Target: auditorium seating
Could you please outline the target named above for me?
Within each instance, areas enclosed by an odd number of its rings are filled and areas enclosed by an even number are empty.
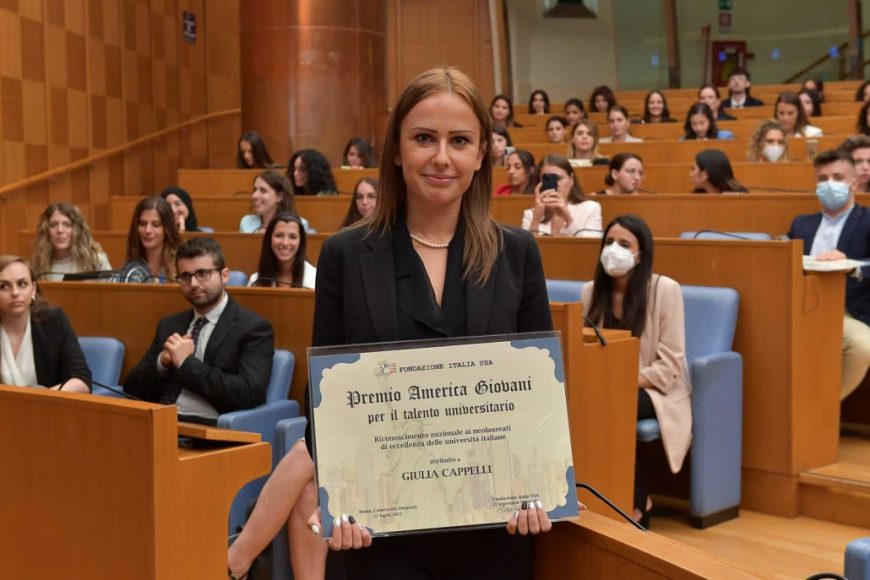
[[[692,388],[693,439],[690,454],[690,509],[693,526],[703,528],[737,517],[741,494],[742,398],[742,356],[731,350],[736,330],[739,296],[733,289],[682,285],[685,310],[686,354]],[[547,280],[548,297],[552,301],[578,301],[585,282],[568,280]],[[637,422],[638,441],[653,442],[661,438],[657,419],[645,419]]]
[[[865,537],[853,541],[848,544],[845,551],[845,577],[849,580],[870,580],[870,537]]]
[[[92,378],[95,382],[110,386],[118,386],[123,363],[125,348],[123,343],[116,338],[106,337],[82,337],[78,338],[80,346],[85,356],[87,364],[91,372]],[[108,391],[95,384],[92,388],[93,394],[103,394]]]

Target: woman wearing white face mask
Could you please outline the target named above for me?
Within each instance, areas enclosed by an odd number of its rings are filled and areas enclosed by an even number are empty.
[[[785,132],[779,123],[773,120],[765,120],[757,127],[750,140],[750,146],[747,152],[747,159],[750,161],[777,162],[784,161],[789,161],[788,145]]]
[[[680,285],[672,279],[653,273],[653,238],[648,226],[641,218],[633,215],[622,215],[610,222],[604,231],[599,264],[596,269],[594,281],[584,286],[581,298],[589,319],[606,328],[627,329],[640,340],[638,419],[654,418],[658,420],[670,469],[674,474],[680,470],[691,441],[692,418],[690,397],[691,389],[685,355],[684,307]],[[635,519],[646,521],[651,506],[638,464],[635,473]]]

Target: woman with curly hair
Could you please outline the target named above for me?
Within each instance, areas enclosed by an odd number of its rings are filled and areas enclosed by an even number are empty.
[[[328,159],[321,153],[312,149],[304,149],[294,153],[289,160],[287,168],[287,176],[293,184],[293,194],[298,195],[337,195],[337,189]]]
[[[785,132],[779,123],[774,120],[766,120],[761,122],[754,132],[750,140],[750,146],[747,152],[747,160],[754,161],[776,162],[789,160],[788,145]]]
[[[90,229],[78,208],[71,204],[63,202],[49,205],[41,214],[37,228],[31,264],[37,278],[44,280],[62,280],[65,274],[92,271],[111,270],[111,266],[99,243],[94,241]]]
[[[176,251],[181,242],[172,209],[165,200],[157,196],[143,198],[134,209],[128,236],[127,260],[141,260],[147,263],[152,276],[161,282],[174,279],[176,275],[175,257]]]
[[[592,111],[599,112],[607,112],[618,103],[612,89],[606,85],[602,85],[594,88],[588,100],[589,106]]]

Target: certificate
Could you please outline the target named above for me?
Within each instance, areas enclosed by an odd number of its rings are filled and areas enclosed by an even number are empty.
[[[565,383],[560,340],[558,333],[529,334],[309,349],[310,389],[313,445],[324,535],[330,538],[335,517],[350,514],[377,536],[450,528],[503,526],[524,501],[541,501],[552,521],[578,515],[565,394]]]

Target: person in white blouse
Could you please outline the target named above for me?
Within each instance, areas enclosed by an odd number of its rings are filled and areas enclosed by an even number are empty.
[[[543,158],[538,167],[539,182],[535,190],[535,206],[524,211],[522,222],[522,228],[538,235],[590,237],[600,237],[602,224],[601,207],[597,202],[584,200],[582,191],[570,164],[565,157],[551,154]]]
[[[796,93],[787,91],[780,94],[776,100],[774,110],[776,119],[784,131],[787,137],[801,137],[816,138],[823,135],[823,131],[819,128],[809,124],[802,104],[799,97]]]
[[[65,274],[84,272],[112,270],[107,257],[100,244],[94,241],[90,229],[78,208],[71,204],[62,202],[50,204],[41,214],[37,228],[31,264],[39,279],[53,281],[62,280]]]
[[[630,121],[627,109],[619,105],[614,105],[608,112],[608,124],[610,135],[601,138],[599,143],[623,143],[642,142],[644,139],[633,137],[629,132]]]
[[[258,270],[249,279],[248,286],[260,286],[306,288],[315,289],[316,268],[306,260],[306,232],[300,218],[294,212],[280,212],[270,221],[264,234]]]

